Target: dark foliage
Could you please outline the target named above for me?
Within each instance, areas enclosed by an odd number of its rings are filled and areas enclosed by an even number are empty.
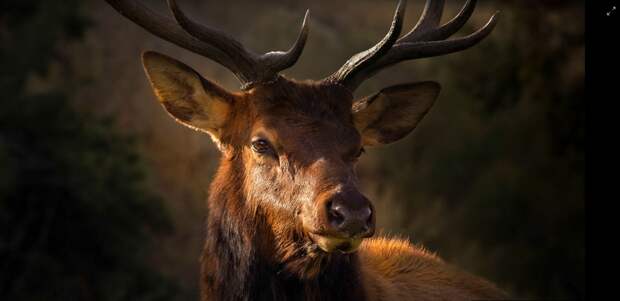
[[[170,223],[160,200],[147,190],[144,184],[145,174],[133,141],[115,130],[112,122],[77,112],[71,105],[70,96],[60,87],[55,86],[42,93],[31,93],[27,82],[34,74],[45,75],[51,62],[58,59],[58,42],[78,39],[88,22],[80,15],[80,1],[66,1],[61,4],[51,1],[3,1],[0,20],[0,64],[3,68],[0,85],[3,94],[0,103],[0,256],[0,300],[169,300],[176,287],[148,264],[148,248],[157,247],[149,243],[153,234],[170,231]]]

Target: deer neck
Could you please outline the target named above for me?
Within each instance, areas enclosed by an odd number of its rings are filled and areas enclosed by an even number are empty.
[[[248,208],[242,187],[243,183],[243,165],[233,160],[228,161],[224,158],[211,186],[208,202],[209,208],[208,217],[207,236],[202,256],[202,300],[365,300],[360,283],[358,257],[354,254],[325,254],[321,261],[320,271],[313,278],[308,278],[288,272],[284,263],[276,255],[274,238],[262,214],[254,208]]]

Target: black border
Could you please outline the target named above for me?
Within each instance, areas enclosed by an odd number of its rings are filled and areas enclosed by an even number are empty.
[[[585,1],[586,15],[586,41],[585,82],[586,92],[584,101],[586,109],[585,153],[586,159],[585,191],[586,229],[586,300],[604,300],[614,295],[605,294],[605,288],[613,290],[618,286],[615,266],[618,222],[620,218],[617,203],[620,178],[617,174],[620,170],[620,136],[617,128],[620,121],[620,63],[620,0],[612,0],[601,1],[591,0]],[[617,9],[608,16],[606,16],[614,5]]]

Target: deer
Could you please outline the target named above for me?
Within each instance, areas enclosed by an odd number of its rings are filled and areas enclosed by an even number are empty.
[[[406,0],[399,0],[389,31],[375,46],[354,55],[332,74],[320,80],[295,80],[279,73],[294,65],[301,55],[309,33],[307,10],[298,37],[289,50],[256,54],[223,31],[197,22],[188,17],[174,0],[167,0],[172,17],[155,12],[137,0],[105,0],[119,13],[156,36],[209,59],[227,68],[241,83],[240,91],[228,91],[180,61],[154,51],[142,52],[143,67],[156,97],[167,113],[180,124],[210,136],[221,153],[219,165],[208,190],[206,238],[201,259],[201,300],[465,300],[506,298],[507,293],[489,281],[463,271],[445,262],[438,256],[404,239],[374,236],[376,216],[373,204],[360,190],[355,168],[365,149],[398,141],[413,131],[439,97],[440,85],[432,81],[406,83],[388,87],[370,96],[355,98],[354,93],[364,80],[402,61],[445,55],[465,50],[477,44],[491,33],[497,22],[498,11],[477,31],[463,37],[449,38],[464,26],[474,11],[476,0],[468,0],[457,15],[441,26],[444,1],[428,0],[415,27],[401,36]]]

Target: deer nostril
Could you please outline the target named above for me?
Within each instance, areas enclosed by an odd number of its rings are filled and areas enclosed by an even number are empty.
[[[345,216],[342,207],[338,205],[334,205],[331,201],[327,204],[328,209],[329,219],[330,223],[331,223],[336,226],[339,226],[343,224],[345,220]]]

